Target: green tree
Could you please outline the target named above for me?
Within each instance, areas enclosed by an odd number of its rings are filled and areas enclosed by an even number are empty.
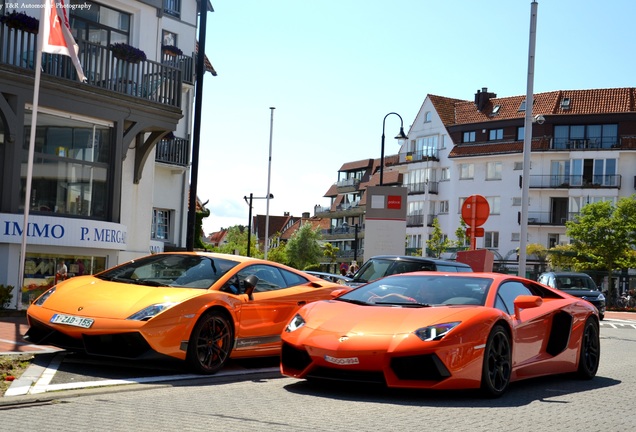
[[[286,252],[286,245],[280,242],[280,233],[276,233],[275,235],[278,239],[278,246],[268,249],[268,255],[267,259],[271,261],[277,262],[283,264],[288,264],[288,260]]]
[[[467,250],[468,248],[466,244],[468,240],[468,236],[466,235],[466,231],[468,226],[462,218],[460,218],[460,224],[456,230],[455,235],[457,239],[451,244],[460,250]]]
[[[548,261],[548,250],[542,245],[538,243],[534,243],[526,245],[526,251],[527,255],[534,255],[539,262],[539,267],[538,271],[541,272],[545,271],[546,266]]]
[[[603,269],[608,273],[609,287],[608,285],[610,299],[614,299],[616,295],[611,276],[613,271],[636,266],[633,250],[636,246],[636,195],[631,197],[619,199],[615,206],[611,201],[598,202],[589,204],[582,208],[580,214],[571,221],[566,222],[566,233],[571,239],[577,255],[573,257],[574,269],[578,271],[593,269]]]
[[[306,269],[310,265],[319,263],[323,253],[319,243],[321,236],[320,228],[313,229],[311,224],[307,223],[301,226],[291,237],[286,244],[286,252],[289,263],[292,267],[302,270]]]
[[[247,256],[247,228],[242,225],[237,225],[229,228],[226,237],[227,243],[220,246],[215,249],[221,253],[234,254],[236,253],[243,256]],[[250,253],[252,257],[262,257],[262,252],[258,251],[256,244],[256,240],[255,236],[251,236],[251,244]]]
[[[329,271],[332,271],[332,267],[335,262],[336,262],[337,258],[337,254],[339,250],[339,248],[335,246],[331,243],[327,242],[322,245],[323,256],[329,261],[329,267],[330,265]]]
[[[432,225],[433,228],[430,239],[426,241],[427,249],[431,253],[433,257],[438,258],[449,248],[451,244],[447,237],[443,233],[440,226],[438,219],[434,217]]]

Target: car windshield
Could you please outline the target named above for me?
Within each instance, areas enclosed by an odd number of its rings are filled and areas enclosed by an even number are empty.
[[[357,283],[364,283],[376,280],[389,275],[413,272],[418,271],[435,271],[436,269],[433,263],[426,262],[377,258],[373,258],[365,263],[354,276],[353,281]]]
[[[232,268],[236,266],[238,262],[230,260],[199,255],[185,254],[158,254],[132,261],[95,275],[99,279],[116,282],[131,283],[150,286],[195,288],[208,289],[220,278]]]
[[[583,289],[588,290],[595,290],[597,289],[594,283],[591,278],[587,278],[582,276],[575,275],[573,276],[556,276],[556,288],[563,290],[579,290]]]
[[[406,274],[389,277],[363,285],[335,299],[358,304],[373,305],[430,306],[437,305],[484,305],[487,293],[492,282],[490,278],[469,277],[442,275],[410,275]]]

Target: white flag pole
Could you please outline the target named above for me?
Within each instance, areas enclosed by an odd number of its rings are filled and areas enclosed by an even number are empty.
[[[42,49],[44,37],[44,33],[43,28],[46,22],[46,9],[44,6],[41,10],[41,17],[40,21],[42,24],[38,32],[35,67],[34,89],[33,96],[31,124],[27,167],[25,197],[24,200],[24,214],[22,230],[22,238],[20,256],[18,279],[18,294],[16,297],[16,309],[21,310],[22,303],[21,298],[21,294],[24,283],[24,275],[26,256],[26,245],[28,233],[28,221],[30,205],[33,171],[34,152],[36,132],[38,107],[39,103],[39,92],[41,71],[42,59]]]

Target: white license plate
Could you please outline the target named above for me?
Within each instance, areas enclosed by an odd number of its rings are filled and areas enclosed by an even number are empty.
[[[73,316],[59,314],[55,314],[50,320],[51,323],[61,324],[79,327],[84,328],[90,328],[95,320],[89,318]]]
[[[357,357],[343,358],[338,358],[327,355],[326,356],[325,354],[324,359],[328,362],[339,365],[350,365],[359,364],[359,360]]]

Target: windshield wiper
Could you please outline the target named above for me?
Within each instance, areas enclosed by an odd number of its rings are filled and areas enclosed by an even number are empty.
[[[333,299],[336,300],[346,302],[353,304],[362,305],[372,305],[372,304],[362,300],[351,299],[343,298],[337,298]]]
[[[374,302],[374,304],[379,305],[389,305],[393,306],[410,307],[432,307],[432,305],[431,304],[412,302]]]

